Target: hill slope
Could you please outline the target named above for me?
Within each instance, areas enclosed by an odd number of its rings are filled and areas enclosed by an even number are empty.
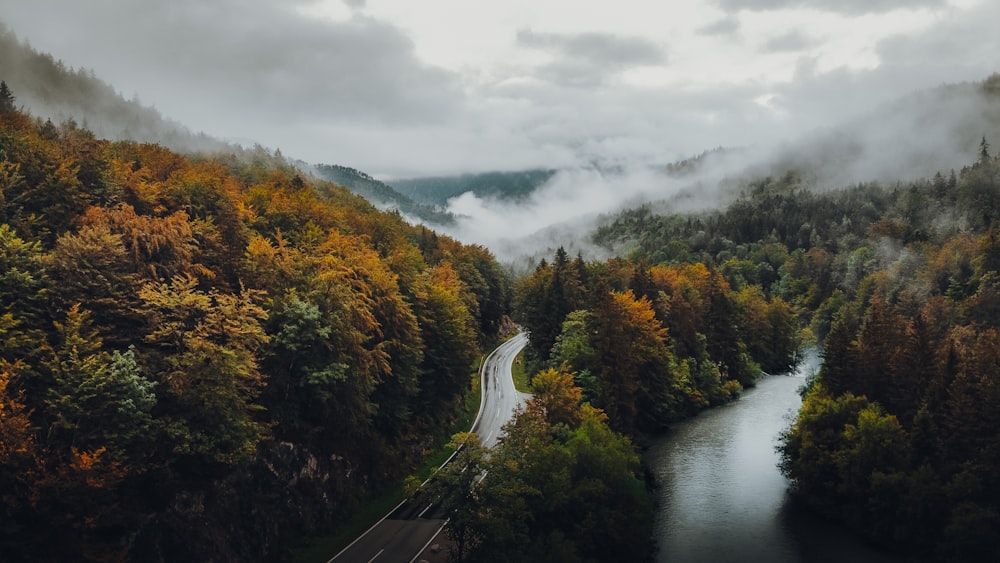
[[[314,167],[314,171],[319,177],[346,187],[353,192],[381,207],[396,209],[402,213],[422,220],[428,223],[438,225],[450,225],[454,223],[454,216],[449,213],[442,211],[433,205],[419,203],[388,185],[363,172],[345,166],[320,164]]]
[[[479,197],[516,200],[524,199],[536,189],[546,183],[556,174],[556,170],[539,170],[512,172],[493,172],[455,176],[393,180],[391,184],[397,191],[419,202],[437,205],[446,205],[449,199],[467,192],[472,192]]]

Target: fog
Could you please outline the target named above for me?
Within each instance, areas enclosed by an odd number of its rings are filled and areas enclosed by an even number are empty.
[[[188,149],[211,137],[248,146],[258,143],[301,162],[350,166],[381,180],[541,168],[561,171],[521,205],[464,195],[450,202],[450,210],[464,218],[449,232],[464,240],[485,244],[506,258],[538,253],[571,238],[582,252],[599,253],[585,241],[594,223],[622,208],[650,201],[679,210],[723,205],[746,179],[796,169],[814,188],[831,189],[855,182],[906,180],[969,163],[980,138],[995,139],[997,115],[966,88],[935,90],[939,85],[978,82],[998,71],[1000,2],[985,0],[694,0],[687,2],[564,0],[485,2],[378,0],[92,0],[0,0],[0,20],[31,46],[73,69],[91,69],[112,90],[166,116],[178,128],[207,134],[189,136]],[[99,134],[183,145],[182,135],[165,136],[145,119],[99,121],[93,112],[84,117]],[[665,164],[720,146],[735,149],[709,157],[693,176],[677,177],[664,173]],[[32,94],[18,99],[58,118],[78,111]]]
[[[722,208],[753,180],[793,172],[802,179],[802,188],[829,190],[873,182],[892,185],[957,171],[975,161],[981,139],[1000,139],[1000,76],[986,82],[949,85],[915,93],[875,107],[857,118],[812,131],[797,138],[765,145],[707,152],[685,173],[669,173],[667,165],[621,159],[602,163],[591,162],[559,171],[552,179],[523,200],[481,198],[469,191],[450,200],[447,209],[459,219],[454,227],[441,228],[460,239],[485,245],[509,263],[533,263],[562,246],[591,258],[604,258],[609,251],[591,244],[590,236],[597,226],[621,210],[651,203],[658,212],[697,212]]]

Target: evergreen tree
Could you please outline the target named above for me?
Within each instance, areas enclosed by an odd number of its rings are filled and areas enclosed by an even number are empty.
[[[7,85],[5,81],[0,81],[0,113],[12,112],[16,110],[14,103],[16,99]]]

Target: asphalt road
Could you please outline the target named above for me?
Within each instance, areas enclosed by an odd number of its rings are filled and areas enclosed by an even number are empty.
[[[514,386],[512,375],[512,367],[517,355],[529,342],[526,333],[521,333],[499,347],[486,359],[482,373],[483,399],[478,417],[471,430],[478,434],[482,443],[488,448],[492,448],[501,435],[503,425],[510,420],[517,407],[524,403],[529,395],[517,391]]]
[[[437,512],[436,507],[418,493],[414,498],[404,501],[352,543],[331,559],[328,563],[414,562],[430,546],[441,532],[445,523],[445,515]],[[522,332],[497,348],[484,361],[480,374],[483,398],[479,412],[471,430],[477,433],[486,447],[493,447],[501,435],[503,426],[512,416],[518,406],[524,403],[528,395],[518,392],[514,387],[511,370],[517,354],[528,344],[528,336]]]

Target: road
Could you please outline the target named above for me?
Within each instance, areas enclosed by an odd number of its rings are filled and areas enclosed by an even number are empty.
[[[472,431],[478,434],[485,447],[492,448],[501,435],[503,425],[512,418],[514,411],[525,402],[529,395],[517,391],[514,386],[512,375],[512,367],[517,355],[528,343],[528,336],[522,332],[497,348],[486,360],[481,375],[481,383],[483,391],[483,398],[477,419],[473,426]]]
[[[331,563],[412,562],[417,560],[441,532],[445,523],[445,516],[437,511],[436,507],[418,493],[414,498],[403,501],[361,536],[327,562]],[[512,367],[517,355],[528,343],[528,335],[521,333],[498,347],[484,360],[480,373],[482,394],[480,410],[471,430],[477,433],[486,447],[493,447],[501,435],[502,427],[512,416],[517,407],[523,403],[529,395],[516,391],[512,377]]]

